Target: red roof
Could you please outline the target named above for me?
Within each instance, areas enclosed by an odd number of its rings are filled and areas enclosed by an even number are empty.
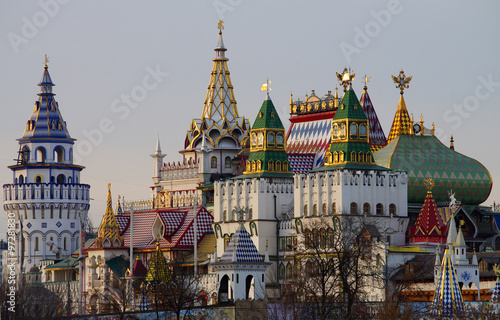
[[[437,209],[437,206],[429,190],[421,210],[417,218],[415,225],[409,228],[410,243],[446,243],[447,227]]]

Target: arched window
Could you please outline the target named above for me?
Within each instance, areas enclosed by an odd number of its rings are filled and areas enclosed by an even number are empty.
[[[286,277],[287,279],[291,279],[293,276],[293,267],[291,262],[289,262],[286,267]]]
[[[19,177],[19,184],[23,184],[24,182],[24,177],[25,176],[21,175]]]
[[[284,144],[284,137],[283,133],[277,133],[276,138],[276,142],[278,147],[282,147]]]
[[[288,162],[283,162],[282,167],[282,171],[284,172],[288,172]]]
[[[323,203],[322,208],[322,213],[323,215],[327,215],[327,204],[325,203]]]
[[[344,162],[344,155],[343,151],[340,151],[339,154],[339,162]]]
[[[23,146],[22,150],[21,163],[24,164],[28,163],[30,158],[30,151],[28,147],[27,146]]]
[[[353,214],[357,214],[358,212],[358,206],[356,202],[352,202],[350,205],[350,213]]]
[[[36,160],[38,162],[45,162],[46,155],[45,150],[43,147],[39,147],[38,149],[37,147]]]
[[[36,177],[35,175],[35,183],[42,183],[43,181],[42,177],[41,175],[37,175]]]
[[[54,149],[54,160],[59,163],[65,162],[64,161],[64,149],[60,146],[59,146]]]
[[[225,168],[231,168],[231,159],[228,155],[226,158],[225,156]]]
[[[217,157],[213,156],[212,158],[211,156],[211,168],[217,168]]]
[[[372,162],[371,157],[371,153],[366,153],[365,157],[365,161],[366,163],[370,163]]]
[[[276,171],[281,171],[281,163],[278,159],[278,161],[276,161]]]
[[[305,245],[306,249],[310,248],[311,244],[311,233],[309,229],[306,229],[304,233],[304,237]]]
[[[227,210],[224,210],[223,213],[223,221],[227,221]]]
[[[359,129],[359,133],[361,137],[361,138],[365,138],[367,134],[367,128],[366,124],[362,123],[361,125],[360,123]]]
[[[358,128],[356,123],[351,123],[350,126],[350,137],[353,138],[357,138],[358,134]]]
[[[33,238],[35,239],[35,247],[34,251],[39,251],[39,238],[37,237]]]
[[[275,134],[273,132],[269,132],[267,136],[267,146],[270,147],[274,147],[275,145]]]
[[[317,216],[317,204],[314,204],[313,207],[313,216]]]
[[[370,204],[368,203],[364,203],[363,206],[363,214],[370,214]]]
[[[335,214],[336,212],[336,202],[333,202],[332,205],[332,214]]]
[[[257,145],[257,135],[254,133],[252,133],[251,136],[251,145],[252,147],[256,147]]]
[[[258,147],[263,147],[264,139],[264,135],[261,131],[259,134],[258,132]]]
[[[307,205],[308,204],[304,205],[304,216],[308,216],[308,209]]]
[[[262,164],[260,160],[257,160],[256,164],[257,168],[256,167],[257,171],[261,171],[262,169]]]
[[[318,248],[318,247],[320,243],[319,234],[317,229],[313,229],[313,237],[312,242],[313,248]]]
[[[380,203],[379,202],[376,206],[376,214],[379,215],[383,215],[384,211],[383,213],[383,205]]]
[[[274,162],[271,160],[269,160],[268,165],[268,170],[270,171],[274,171]]]
[[[253,219],[253,208],[250,208],[248,214],[249,215],[248,219]]]
[[[54,217],[54,207],[52,204],[50,207],[50,219],[53,219]]]
[[[363,152],[359,152],[358,155],[358,162],[362,163],[363,161],[364,163],[364,156]]]
[[[41,205],[41,219],[45,219],[44,210],[45,209],[44,205]]]
[[[356,162],[356,152],[354,151],[352,151],[350,155],[350,161],[352,162]]]
[[[65,179],[66,181],[64,174],[59,174],[57,177],[57,182],[58,184],[62,184],[66,182]]]
[[[394,204],[390,204],[389,207],[389,214],[392,215],[396,215],[396,205]]]
[[[281,279],[285,279],[285,267],[281,262],[280,264],[279,271],[279,275]]]

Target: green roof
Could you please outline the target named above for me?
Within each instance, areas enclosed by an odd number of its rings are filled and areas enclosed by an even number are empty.
[[[341,163],[343,164],[326,165],[317,168],[310,171],[311,172],[318,172],[334,170],[341,170],[345,169],[350,170],[364,170],[385,171],[390,171],[390,169],[376,165],[370,164],[347,163]]]
[[[285,129],[272,102],[268,95],[266,99],[263,103],[261,107],[254,123],[251,129],[260,129],[264,128],[273,129]]]
[[[74,268],[78,266],[78,260],[74,257],[70,256],[58,262],[44,268],[44,270],[53,269],[68,269],[68,265],[70,269],[71,268]]]
[[[258,172],[240,175],[232,178],[231,179],[237,180],[237,179],[258,178],[293,178],[293,173],[291,172],[285,173],[287,172],[271,172],[266,171],[262,172]]]
[[[283,149],[283,151],[273,151],[267,150],[265,151],[258,151],[250,152],[248,159],[249,162],[260,160],[262,163],[262,170],[268,170],[268,161],[272,160],[273,162],[280,161],[281,163],[286,162],[288,162],[288,158],[286,153]]]
[[[357,97],[353,89],[351,88],[345,92],[345,93],[333,119],[333,121],[338,120],[344,119],[357,120],[367,120],[366,114],[365,114]],[[344,108],[341,106],[344,105]]]
[[[333,152],[332,153],[336,151],[338,152],[343,151],[346,157],[349,157],[352,151],[354,151],[357,153],[361,151],[365,154],[367,153],[371,153],[371,149],[369,143],[367,142],[342,142],[338,143],[331,143],[330,152]]]
[[[128,261],[119,256],[106,261],[106,264],[111,270],[118,278],[122,278],[124,277],[127,270],[130,266],[130,261]]]
[[[434,179],[435,186],[432,191],[435,202],[449,201],[448,191],[454,190],[456,199],[464,204],[475,205],[486,201],[492,189],[492,179],[487,169],[480,163],[445,146],[434,136],[400,135],[379,151],[373,154],[376,164],[392,169],[406,171],[408,175],[408,203],[424,203],[427,191],[423,182],[428,178]]]

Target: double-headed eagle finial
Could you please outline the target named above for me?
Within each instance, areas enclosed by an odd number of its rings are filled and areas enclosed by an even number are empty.
[[[344,93],[347,89],[347,87],[351,85],[353,80],[354,80],[355,75],[350,69],[344,68],[342,74],[336,73],[338,79],[340,83],[344,88]]]
[[[392,76],[393,81],[396,83],[396,88],[399,88],[400,90],[401,96],[404,92],[404,88],[409,88],[409,83],[412,79],[412,76],[406,77],[403,70],[401,70],[398,77]]]

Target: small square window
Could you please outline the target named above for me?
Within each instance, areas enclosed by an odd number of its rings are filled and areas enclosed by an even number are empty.
[[[71,222],[70,225],[71,228],[75,228],[75,222]]]
[[[47,223],[43,222],[41,224],[42,229],[43,228],[47,228]]]

